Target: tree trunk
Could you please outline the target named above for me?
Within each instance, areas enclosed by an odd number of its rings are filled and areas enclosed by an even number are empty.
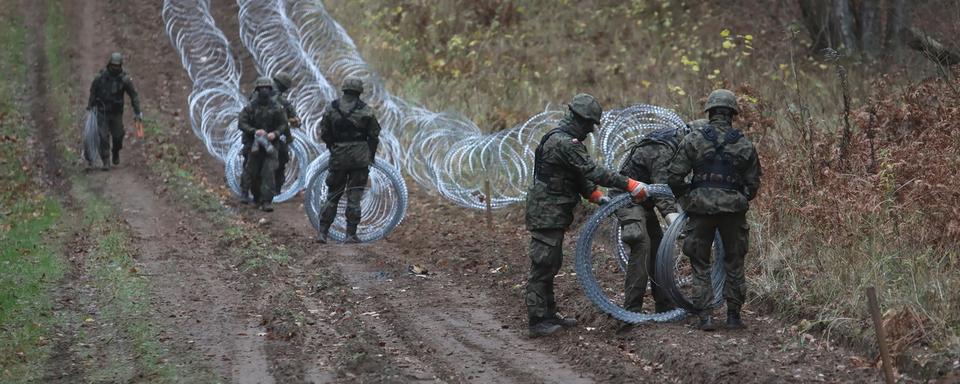
[[[884,47],[887,52],[892,52],[896,51],[902,46],[904,34],[905,26],[907,22],[906,17],[906,11],[905,0],[888,0],[887,5],[886,29],[884,39]]]
[[[857,37],[855,20],[851,2],[850,0],[833,0],[832,15],[835,31],[835,35],[839,38],[839,42],[842,43],[847,53],[849,54],[860,51],[857,42]]]
[[[880,2],[877,0],[863,0],[860,5],[858,21],[861,47],[865,58],[874,59],[881,52],[881,37],[880,33],[881,29],[880,21]]]
[[[810,35],[812,42],[811,48],[815,51],[819,51],[832,45],[831,39],[829,9],[826,7],[827,3],[821,0],[798,0],[798,4],[800,8],[803,21]]]

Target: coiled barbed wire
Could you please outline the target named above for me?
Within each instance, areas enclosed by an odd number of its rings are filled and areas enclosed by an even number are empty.
[[[676,300],[677,309],[660,313],[646,313],[629,311],[611,300],[604,291],[594,271],[594,241],[603,222],[614,221],[610,224],[620,227],[613,213],[631,203],[630,194],[621,194],[599,208],[580,229],[576,246],[575,265],[578,280],[588,299],[601,310],[619,320],[629,323],[654,322],[666,322],[680,320],[689,312],[697,310],[684,297],[680,289],[681,282],[677,281],[675,272],[677,267],[676,254],[676,242],[687,215],[682,215],[668,228],[658,250],[662,255],[658,254],[654,283],[666,290],[672,300]],[[724,280],[723,260],[721,253],[714,261],[712,276],[716,300],[721,300]],[[648,197],[672,197],[672,193],[668,186],[661,184],[649,184],[647,188]],[[661,274],[661,269],[670,272]]]
[[[306,171],[310,162],[309,149],[309,143],[296,139],[289,145],[290,153],[290,158],[285,171],[284,183],[281,187],[279,193],[273,198],[273,202],[282,202],[290,199],[302,190],[307,181],[303,175],[307,175]],[[241,152],[243,148],[242,142],[238,140],[231,148],[225,163],[225,169],[227,185],[233,194],[246,201],[252,201],[252,197],[249,192],[241,190],[241,176],[243,171],[244,161]]]
[[[365,192],[361,201],[362,218],[357,230],[357,235],[362,242],[370,242],[378,240],[390,234],[402,221],[405,216],[408,202],[408,191],[399,170],[385,160],[377,158],[370,168],[369,179],[370,186]],[[320,215],[326,207],[328,189],[325,182],[329,171],[329,153],[323,153],[308,166],[308,172],[311,176],[306,187],[304,209],[314,228],[320,230]],[[346,196],[342,196],[339,201],[338,213],[327,234],[334,240],[343,241],[346,237],[345,209],[347,202]]]
[[[98,113],[94,108],[86,112],[83,131],[83,156],[89,166],[94,167],[101,161],[100,154],[100,145],[99,118]]]
[[[229,41],[217,26],[210,12],[209,0],[165,0],[162,11],[167,33],[181,57],[181,61],[193,84],[193,89],[188,100],[193,131],[205,144],[209,153],[224,163],[228,186],[238,197],[247,198],[246,193],[240,193],[239,186],[239,150],[230,152],[239,141],[240,133],[237,127],[237,120],[242,109],[249,101],[241,92],[239,84],[241,69],[240,65],[231,52]],[[307,139],[299,143],[294,142],[292,160],[302,161],[304,165],[292,163],[287,172],[287,181],[273,201],[282,202],[296,195],[305,183],[306,175],[301,173],[312,153],[319,152],[312,137],[305,134],[294,135]]]

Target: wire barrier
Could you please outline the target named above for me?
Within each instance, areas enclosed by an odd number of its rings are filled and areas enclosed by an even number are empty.
[[[87,111],[84,121],[83,134],[83,156],[89,166],[94,167],[99,165],[102,166],[100,155],[100,145],[99,118],[98,113],[94,108]]]
[[[318,168],[302,166],[301,158],[314,165],[326,152],[317,138],[323,109],[338,93],[335,86],[348,77],[359,77],[365,81],[364,100],[374,109],[383,128],[377,164],[385,162],[396,172],[401,171],[418,184],[436,192],[455,204],[472,209],[485,209],[484,199],[489,199],[494,210],[523,201],[532,176],[534,150],[543,134],[554,127],[567,112],[561,108],[548,107],[513,128],[487,134],[467,118],[451,112],[434,112],[406,101],[390,93],[382,80],[363,59],[350,36],[318,0],[236,0],[238,7],[239,34],[243,47],[248,51],[259,73],[269,75],[282,71],[290,73],[295,82],[287,95],[302,117],[303,126],[295,132],[299,145],[296,170],[299,181],[287,183],[275,201],[282,201],[297,194],[301,187],[308,188],[307,198],[315,200],[321,195],[308,190],[316,185]],[[248,101],[239,84],[242,70],[227,38],[214,22],[208,0],[164,0],[163,15],[167,32],[193,84],[189,103],[192,128],[212,155],[224,162],[227,181],[234,193],[243,197],[239,190],[239,175],[237,115]],[[630,142],[650,130],[683,125],[683,119],[665,108],[642,104],[608,111],[602,116],[602,128],[588,144],[592,152],[607,166],[615,166]],[[408,202],[396,200],[401,194],[389,193],[388,189],[372,185],[363,201],[382,200],[376,207],[405,207]],[[485,196],[484,186],[487,181],[492,187],[492,196]],[[389,224],[390,220],[378,219],[364,222]],[[306,201],[305,206],[315,206],[323,201]]]
[[[631,203],[631,195],[621,194],[599,208],[586,222],[581,228],[575,250],[575,268],[578,280],[586,296],[595,306],[619,320],[629,323],[676,321],[697,310],[683,294],[681,287],[687,284],[677,279],[677,273],[679,262],[677,242],[687,218],[684,214],[669,226],[658,249],[653,283],[664,289],[670,299],[677,305],[676,309],[660,313],[647,313],[630,311],[615,302],[609,295],[619,295],[623,293],[623,279],[621,274],[607,273],[610,267],[609,263],[619,263],[619,257],[614,254],[617,246],[621,246],[619,237],[605,239],[600,235],[605,232],[619,234],[619,222],[613,213]],[[715,254],[712,272],[712,282],[716,301],[722,300],[724,276],[722,246],[715,245]],[[667,185],[651,183],[648,187],[648,196],[657,197],[671,197],[672,193]],[[604,284],[611,274],[618,285],[612,288]]]

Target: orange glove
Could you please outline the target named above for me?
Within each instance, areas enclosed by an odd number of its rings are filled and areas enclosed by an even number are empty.
[[[599,189],[595,189],[590,195],[588,200],[592,203],[597,204],[599,204],[605,196],[604,196],[603,192]]]
[[[627,191],[633,196],[633,200],[638,201],[644,200],[646,197],[646,184],[628,178],[627,187]]]

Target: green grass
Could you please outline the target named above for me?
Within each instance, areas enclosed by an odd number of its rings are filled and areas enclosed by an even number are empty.
[[[57,230],[63,211],[58,201],[46,195],[42,186],[36,183],[37,173],[31,162],[27,140],[32,130],[23,114],[23,101],[13,98],[23,89],[26,78],[25,47],[26,34],[16,6],[0,5],[0,43],[4,48],[0,53],[0,71],[6,75],[0,87],[0,138],[0,177],[4,181],[0,186],[0,280],[0,346],[0,382],[29,382],[42,378],[44,363],[51,350],[49,331],[57,320],[52,309],[51,290],[66,271],[65,262],[59,251],[61,247]]]

